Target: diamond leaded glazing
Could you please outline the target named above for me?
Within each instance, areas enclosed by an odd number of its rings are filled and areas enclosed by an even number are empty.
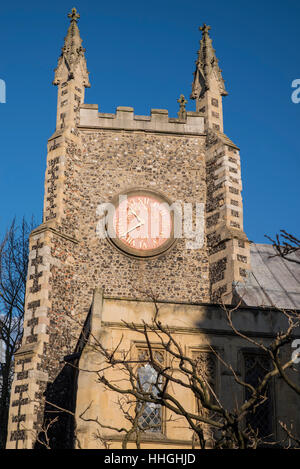
[[[154,403],[148,402],[144,403],[140,402],[138,406],[138,412],[140,409],[141,413],[139,420],[139,425],[142,430],[146,431],[157,432],[161,432],[162,426],[161,405]],[[141,390],[153,396],[154,398],[158,396],[159,390],[162,383],[162,380],[152,366],[148,363],[138,369],[138,375],[139,385],[141,388]]]

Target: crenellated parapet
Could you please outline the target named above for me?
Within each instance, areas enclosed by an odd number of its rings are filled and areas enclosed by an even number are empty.
[[[179,133],[200,135],[204,133],[204,118],[202,114],[198,112],[186,112],[186,118],[170,118],[168,114],[168,110],[160,109],[151,109],[151,115],[147,116],[135,115],[133,107],[117,107],[116,113],[98,113],[98,105],[94,104],[82,104],[80,107],[80,120],[79,127],[88,128],[131,130],[138,130],[154,132]]]

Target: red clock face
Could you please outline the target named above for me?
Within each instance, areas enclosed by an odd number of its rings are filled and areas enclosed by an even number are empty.
[[[144,254],[160,251],[170,239],[172,231],[172,218],[167,206],[161,199],[153,194],[142,193],[140,194],[129,195],[120,202],[115,211],[113,221],[117,241],[118,245],[128,250],[133,254],[146,253]]]

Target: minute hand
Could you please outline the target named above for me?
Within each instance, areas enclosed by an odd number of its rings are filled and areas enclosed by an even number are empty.
[[[140,223],[136,225],[130,229],[126,232],[121,235],[120,236],[120,237],[124,237],[125,236],[132,231],[141,226],[145,224],[144,223]]]

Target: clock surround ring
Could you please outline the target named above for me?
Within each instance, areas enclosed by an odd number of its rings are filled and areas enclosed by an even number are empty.
[[[137,248],[131,247],[122,242],[119,237],[112,238],[114,237],[107,236],[108,241],[123,254],[135,259],[144,260],[158,257],[164,254],[174,246],[177,240],[174,236],[174,209],[169,212],[171,227],[169,238],[158,247],[156,248],[146,250]],[[167,203],[170,207],[172,203],[168,197],[161,192],[155,189],[142,187],[133,187],[124,190],[113,197],[111,202],[117,210],[119,206],[120,196],[127,196],[128,199],[137,196],[154,198],[159,203]],[[112,223],[113,221],[110,217],[109,222]]]

